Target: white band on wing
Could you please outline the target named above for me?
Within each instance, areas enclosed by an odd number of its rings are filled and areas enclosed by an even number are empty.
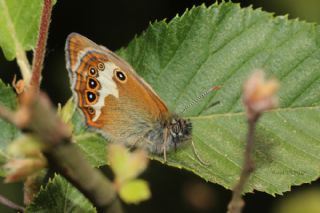
[[[104,71],[99,71],[99,75],[97,78],[101,86],[100,90],[98,91],[99,93],[99,97],[97,102],[93,105],[92,106],[95,110],[95,115],[92,120],[93,121],[95,122],[99,117],[100,116],[102,107],[104,107],[105,103],[104,102],[106,97],[110,95],[112,95],[117,98],[119,98],[119,92],[116,84],[112,78],[113,78],[113,70],[117,68],[118,68],[114,63],[110,62],[106,62],[105,64],[104,62],[105,67]]]

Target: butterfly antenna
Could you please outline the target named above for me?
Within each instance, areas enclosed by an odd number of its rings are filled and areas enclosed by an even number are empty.
[[[222,87],[220,86],[214,86],[212,87],[208,90],[203,93],[199,96],[197,97],[193,100],[187,105],[184,108],[181,112],[182,115],[185,112],[191,107],[195,104],[199,102],[202,99],[207,96],[210,92],[218,90]]]

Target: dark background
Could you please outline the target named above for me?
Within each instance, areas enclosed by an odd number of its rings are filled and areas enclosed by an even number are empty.
[[[70,0],[58,1],[53,11],[42,83],[42,89],[47,92],[54,103],[60,103],[64,104],[71,95],[64,57],[64,44],[67,35],[72,32],[77,32],[91,39],[97,43],[105,45],[111,50],[115,50],[127,45],[130,40],[147,28],[150,22],[165,19],[169,20],[177,14],[182,14],[187,8],[204,3],[209,6],[215,1],[187,0],[128,0],[106,1],[91,0],[91,1]],[[231,192],[216,184],[208,183],[189,172],[161,165],[154,161],[142,176],[150,183],[152,192],[152,199],[139,205],[124,205],[128,212],[160,212],[226,212],[227,205],[231,196]],[[320,1],[316,0],[253,0],[249,1],[232,1],[241,3],[242,8],[251,5],[255,8],[261,7],[265,10],[280,15],[290,14],[288,18],[297,18],[314,22],[320,22]],[[293,187],[292,192],[279,196],[274,197],[265,193],[257,192],[245,195],[246,204],[244,212],[272,212],[281,201],[292,195],[315,187],[319,190],[320,186],[319,180],[317,182]],[[15,62],[6,62],[1,51],[0,56],[0,78],[7,82],[11,82],[15,73],[20,75]],[[8,184],[4,185],[0,183],[0,193],[22,204],[22,192],[20,184]],[[14,212],[6,208],[0,207],[0,212]]]

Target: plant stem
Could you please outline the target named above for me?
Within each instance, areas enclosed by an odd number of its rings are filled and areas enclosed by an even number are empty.
[[[8,121],[14,122],[18,126],[23,129],[27,128],[39,137],[40,141],[44,143],[45,147],[43,151],[48,160],[50,168],[64,177],[89,199],[99,212],[118,213],[123,211],[112,184],[99,170],[94,168],[83,156],[77,146],[73,143],[71,143],[71,132],[66,124],[65,124],[58,118],[54,109],[48,97],[41,92],[37,98],[31,91],[27,91],[21,104],[20,108],[27,117],[22,122],[18,119],[21,112],[14,113],[0,105],[0,117],[3,116]]]
[[[0,204],[1,204],[15,210],[22,212],[24,212],[24,207],[18,205],[4,197],[0,195]]]
[[[40,23],[40,27],[38,35],[36,48],[34,54],[32,66],[32,72],[31,81],[30,83],[33,88],[37,92],[39,92],[40,86],[42,68],[45,55],[48,32],[51,17],[52,7],[52,0],[44,0],[44,1],[41,18]]]
[[[87,197],[100,212],[123,212],[119,201],[116,197],[116,193],[110,181],[98,170],[92,167],[83,156],[76,145],[71,142],[71,133],[66,125],[59,120],[47,96],[41,94],[34,104],[30,105],[31,117],[28,127],[33,130],[47,146],[44,153],[48,160],[50,168],[62,175]],[[47,117],[44,121],[43,117]]]
[[[27,88],[30,86],[35,96],[38,96],[40,89],[40,85],[42,74],[41,76],[42,71],[46,48],[48,33],[50,23],[52,8],[52,0],[43,0],[43,4],[40,22],[40,26],[38,34],[36,47],[34,53],[32,65],[32,74],[31,78],[30,83],[26,84]],[[35,189],[38,189],[37,177],[29,178],[24,182],[24,198],[25,204],[30,204],[32,200],[35,193]]]
[[[48,151],[44,153],[48,160],[49,164],[53,170],[57,172],[63,176],[81,192],[96,207],[98,212],[118,213],[122,213],[122,208],[114,190],[112,183],[98,170],[92,167],[86,160],[82,155],[79,149],[73,144],[69,141],[65,141],[65,142]],[[81,165],[81,168],[78,166]]]
[[[251,174],[254,170],[255,169],[254,164],[252,157],[252,153],[254,145],[255,126],[257,121],[260,116],[260,114],[254,114],[256,115],[251,118],[253,119],[248,119],[248,126],[247,141],[245,150],[244,155],[244,160],[243,167],[241,173],[240,178],[236,186],[234,187],[233,192],[232,198],[228,206],[228,213],[238,213],[242,212],[242,208],[244,207],[244,202],[241,195],[248,180]]]

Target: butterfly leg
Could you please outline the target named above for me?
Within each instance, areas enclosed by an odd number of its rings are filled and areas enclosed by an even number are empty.
[[[165,163],[167,162],[166,149],[168,141],[168,133],[169,131],[166,127],[164,130],[163,137],[164,143],[163,141],[162,147],[163,153],[164,163]]]
[[[164,145],[163,149],[163,153],[164,163],[168,162],[167,161],[166,152],[166,147]]]

